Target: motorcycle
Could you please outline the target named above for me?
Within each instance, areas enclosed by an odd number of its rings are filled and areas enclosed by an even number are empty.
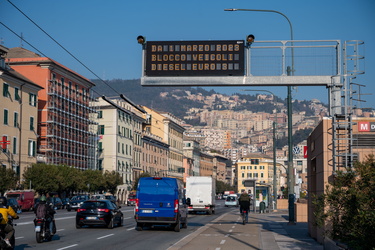
[[[50,231],[47,227],[47,224],[46,219],[42,218],[43,219],[35,218],[34,221],[35,228],[36,238],[37,243],[41,243],[46,240],[47,241],[51,241],[53,236]],[[54,220],[53,220],[49,223],[53,223],[54,227],[53,233],[55,233],[56,230]]]
[[[5,241],[4,240],[6,235],[2,228],[0,228],[0,249],[3,250],[14,249],[15,245],[15,234],[13,234],[12,238],[9,240],[11,244],[11,247],[7,245]],[[16,224],[13,224],[13,218],[11,217],[9,217],[8,224],[13,225],[11,226],[16,226]]]

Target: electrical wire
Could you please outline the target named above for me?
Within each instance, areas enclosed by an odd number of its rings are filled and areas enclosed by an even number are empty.
[[[122,95],[112,87],[105,81],[102,79],[95,73],[82,62],[62,45],[50,35],[42,28],[29,17],[21,10],[9,0],[6,0],[15,8],[31,22],[36,26],[46,35],[72,57],[89,71],[112,90],[119,95]],[[22,37],[17,34],[7,26],[1,22],[0,23],[18,37],[24,41],[33,48],[45,57],[49,57],[43,53],[35,47],[28,42]],[[101,96],[102,95],[93,89],[90,89],[94,92],[99,96]],[[162,130],[154,125],[150,125],[153,127],[157,129]],[[166,136],[167,132],[166,131],[162,131]]]
[[[37,27],[46,35],[72,57],[84,67],[95,76],[105,84],[112,90],[116,93],[120,95],[120,93],[118,92],[108,84],[102,79],[94,72],[89,68],[75,56],[62,45],[50,35],[42,28],[29,17],[21,10],[9,0],[6,0],[15,8],[31,22]],[[24,40],[23,37],[22,39]]]

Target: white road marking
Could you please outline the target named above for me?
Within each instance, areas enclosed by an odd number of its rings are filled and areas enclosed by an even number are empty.
[[[22,236],[19,237],[15,237],[16,240],[19,239],[25,238]]]
[[[101,239],[115,235],[113,234],[108,234],[110,235],[101,236],[103,237],[99,237],[96,239]]]
[[[32,221],[28,222],[17,223],[17,227],[19,225],[23,225],[34,224],[34,222]],[[54,220],[62,220],[74,218],[77,216],[68,216],[70,217],[57,218]]]
[[[55,230],[58,231],[64,231],[66,229],[57,229],[59,230]]]
[[[130,228],[128,229],[126,230],[128,231],[136,229],[134,228]]]
[[[79,244],[75,244],[73,245],[72,245],[65,247],[57,249],[57,250],[61,250],[71,248],[76,246]]]
[[[224,244],[226,240],[222,240],[220,243],[220,244]]]

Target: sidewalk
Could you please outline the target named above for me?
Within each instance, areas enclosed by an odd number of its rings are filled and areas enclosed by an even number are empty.
[[[210,223],[200,228],[169,248],[169,250],[175,250],[179,249],[188,250],[207,249],[222,250],[262,249],[266,250],[287,249],[323,249],[323,246],[318,243],[308,235],[307,223],[296,223],[296,225],[288,225],[288,211],[284,210],[271,213],[260,214],[249,213],[249,223],[242,226],[242,220],[240,215],[238,209],[231,209]]]

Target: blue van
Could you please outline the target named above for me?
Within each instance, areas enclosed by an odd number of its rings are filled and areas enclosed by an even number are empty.
[[[181,227],[183,228],[187,228],[187,224],[188,208],[186,202],[185,191],[183,182],[179,179],[166,177],[144,177],[139,179],[136,195],[135,214],[136,226],[136,230],[141,231],[143,227],[155,225],[170,225],[174,231],[179,232]]]

